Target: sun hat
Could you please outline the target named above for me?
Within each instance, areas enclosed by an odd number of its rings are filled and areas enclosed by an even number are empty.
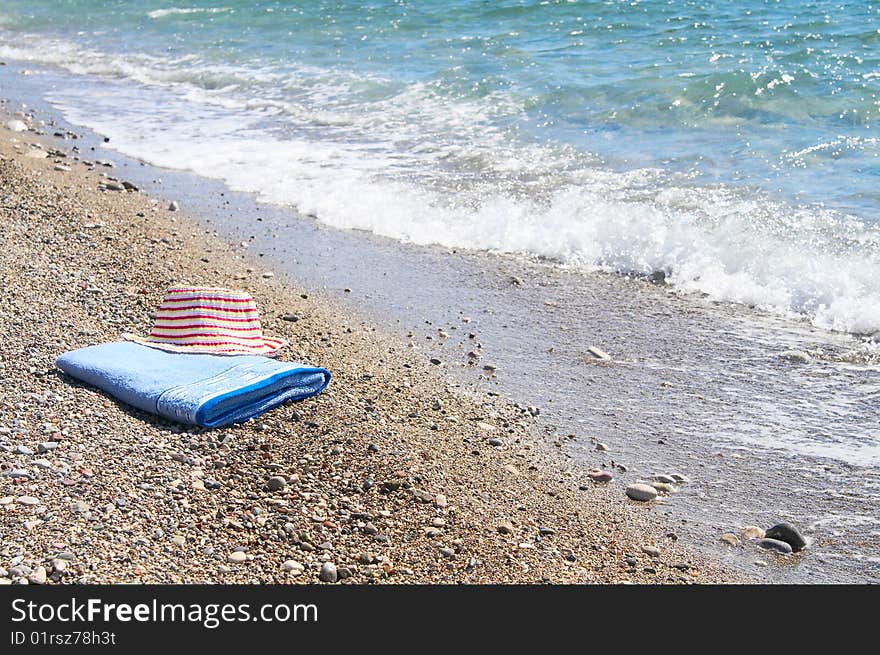
[[[167,290],[162,303],[156,312],[151,330],[147,338],[124,332],[123,338],[148,346],[172,352],[235,355],[245,354],[275,356],[286,343],[284,340],[263,335],[256,303],[247,292],[221,288],[201,287],[172,287]]]

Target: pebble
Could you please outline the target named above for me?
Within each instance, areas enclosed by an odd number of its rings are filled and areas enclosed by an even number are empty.
[[[44,453],[49,452],[57,448],[59,444],[56,442],[44,442],[38,444],[37,448],[39,453]]]
[[[645,545],[641,547],[641,551],[652,557],[660,557],[661,553],[660,549],[654,546],[649,545]]]
[[[503,445],[503,441],[499,439],[495,438],[490,438],[487,443],[490,445],[494,447],[498,447]]]
[[[669,484],[674,484],[676,481],[676,479],[668,475],[661,474],[653,476],[654,481],[657,482]]]
[[[598,451],[604,452],[609,451],[609,447],[605,444],[600,442],[596,444],[595,450]]]
[[[267,480],[266,486],[269,491],[278,491],[283,490],[286,486],[287,482],[285,478],[281,476],[272,476]]]
[[[174,212],[179,211],[180,207],[178,202],[176,201],[171,201],[168,207],[168,211]]]
[[[335,564],[331,562],[325,562],[320,569],[319,579],[324,582],[335,583],[338,578],[338,573]]]
[[[434,502],[435,506],[439,508],[445,508],[448,503],[447,497],[443,493],[435,495]]]
[[[83,501],[76,501],[71,504],[71,511],[75,513],[84,513],[89,510],[89,506],[87,502]]]
[[[496,526],[497,531],[501,534],[513,534],[515,528],[512,523],[513,522],[507,521],[503,521]]]
[[[786,351],[780,354],[779,358],[792,363],[802,363],[804,364],[812,362],[812,357],[807,353],[803,351],[792,350],[790,351]]]
[[[677,483],[686,483],[690,482],[690,480],[687,476],[680,474],[676,473],[672,473],[671,476]]]
[[[244,562],[247,558],[246,552],[241,551],[236,551],[231,553],[228,557],[228,561],[235,563],[239,563]]]
[[[652,482],[651,486],[660,492],[669,493],[675,493],[676,491],[675,487],[670,484],[662,482]]]
[[[26,446],[22,445],[15,446],[14,452],[15,454],[28,455],[33,455],[34,451],[30,448]]]
[[[40,499],[30,496],[21,496],[16,499],[17,503],[27,506],[32,506],[36,505],[40,503]]]
[[[596,358],[598,359],[607,360],[611,359],[610,355],[598,347],[594,346],[588,347],[588,352]]]
[[[739,545],[739,540],[736,534],[730,533],[723,533],[720,538],[720,540],[732,546],[735,546]]]
[[[9,120],[6,125],[8,129],[14,132],[20,132],[27,131],[28,127],[27,124],[20,120]]]
[[[635,483],[627,487],[625,492],[628,497],[634,500],[643,502],[655,500],[658,494],[657,490],[652,486],[640,483]]]
[[[269,271],[262,273],[262,277],[265,279],[268,279],[274,277],[274,273],[270,271]]]
[[[27,577],[29,584],[34,584],[41,585],[46,583],[47,579],[47,573],[46,569],[42,566],[37,566],[31,574]]]
[[[447,547],[443,547],[445,548],[440,548],[439,551],[442,555],[448,558],[453,558],[455,557],[455,553],[454,549]]]
[[[787,523],[780,523],[767,530],[765,536],[766,538],[781,541],[789,545],[793,552],[798,552],[804,549],[807,544],[805,539],[795,527]]]
[[[172,538],[171,542],[180,547],[184,547],[186,539],[183,535],[176,535]]]
[[[765,538],[758,541],[757,545],[763,549],[772,550],[785,554],[789,554],[792,553],[792,548],[788,543],[775,539],[769,538]]]
[[[741,533],[743,538],[750,539],[761,539],[766,536],[765,531],[761,528],[757,526],[746,526],[741,529]]]
[[[607,471],[601,470],[597,471],[592,471],[587,474],[593,482],[600,483],[604,483],[609,482],[613,480],[613,474]]]
[[[300,562],[293,560],[287,560],[282,563],[281,567],[283,571],[292,573],[297,574],[301,574],[304,570],[304,566]]]

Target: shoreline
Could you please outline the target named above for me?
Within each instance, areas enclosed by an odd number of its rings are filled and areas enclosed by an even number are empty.
[[[302,290],[280,273],[266,278],[257,258],[241,252],[181,213],[167,211],[168,202],[139,193],[98,190],[98,183],[115,172],[97,165],[92,171],[70,157],[29,157],[34,142],[55,152],[56,145],[29,132],[16,133],[0,129],[3,189],[3,275],[16,294],[3,299],[6,388],[0,408],[5,441],[34,450],[47,439],[59,444],[46,454],[3,453],[3,461],[29,469],[34,478],[21,484],[3,476],[0,498],[38,497],[36,506],[4,501],[0,513],[4,527],[3,568],[12,560],[65,582],[315,582],[322,562],[332,560],[348,582],[540,582],[583,583],[738,582],[745,578],[682,546],[667,524],[662,504],[647,506],[625,501],[620,483],[592,486],[561,470],[530,416],[497,395],[479,395],[447,380],[398,342],[321,294]],[[291,341],[284,356],[331,369],[335,381],[319,397],[277,409],[250,423],[230,429],[188,431],[120,405],[103,394],[65,379],[54,370],[54,357],[67,349],[115,340],[122,331],[144,332],[166,286],[181,282],[245,288],[256,298],[266,332]],[[280,473],[290,478],[284,492],[266,492],[265,480]],[[246,548],[244,562],[229,561],[235,548]],[[51,568],[61,555],[73,556],[60,570]],[[203,489],[205,479],[220,481],[219,489]]]

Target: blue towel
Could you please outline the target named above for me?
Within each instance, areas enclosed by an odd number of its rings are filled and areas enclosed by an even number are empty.
[[[69,375],[99,388],[122,401],[147,412],[178,422],[209,427],[216,427],[242,422],[255,417],[287,401],[304,399],[320,393],[329,383],[331,375],[326,369],[279,361],[261,356],[246,355],[236,356],[172,353],[131,342],[117,342],[88,347],[64,353],[56,361],[56,365]]]

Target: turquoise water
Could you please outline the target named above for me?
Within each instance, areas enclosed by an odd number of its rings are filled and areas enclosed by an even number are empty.
[[[297,2],[5,0],[0,5],[0,57],[67,73],[49,97],[71,120],[111,136],[110,146],[163,166],[191,170],[278,204],[289,205],[335,227],[364,229],[401,240],[527,254],[565,265],[647,274],[662,270],[676,288],[800,317],[824,328],[868,334],[880,332],[880,6],[863,3],[779,1],[479,2],[472,0],[404,2]]]

